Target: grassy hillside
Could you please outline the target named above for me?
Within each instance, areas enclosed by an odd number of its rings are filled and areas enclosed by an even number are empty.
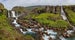
[[[12,27],[8,22],[7,18],[5,17],[7,16],[2,13],[0,13],[0,40],[34,40],[33,37],[29,36],[31,35],[24,36],[18,32],[17,31],[17,30]]]
[[[34,40],[32,36],[29,35],[25,36],[18,32],[17,31],[13,26],[11,26],[9,22],[7,21],[9,21],[7,17],[6,16],[6,12],[7,14],[6,10],[7,11],[1,3],[0,6],[0,11],[1,9],[0,16],[0,40]]]
[[[74,25],[75,25],[75,12],[68,8],[65,8],[65,12],[67,13],[67,16],[70,22]]]
[[[25,16],[25,20],[28,19],[34,19],[40,23],[44,25],[46,25],[50,27],[61,28],[65,28],[69,27],[69,25],[67,21],[62,20],[61,16],[60,15],[60,14],[48,13],[43,13],[36,15],[37,14],[32,14]]]

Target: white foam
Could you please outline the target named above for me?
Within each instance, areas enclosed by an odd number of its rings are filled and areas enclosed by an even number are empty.
[[[8,11],[8,17],[10,17],[10,13]]]
[[[68,30],[67,33],[70,34],[75,31],[71,30]]]
[[[32,29],[27,29],[28,32],[33,32]]]
[[[56,35],[58,33],[56,32],[55,32],[52,30],[47,29],[49,30],[45,31],[46,32],[49,34],[53,34]]]
[[[68,40],[66,39],[62,36],[58,37],[62,40]]]
[[[16,24],[17,24],[16,20],[15,20],[11,23]]]
[[[15,12],[16,11],[11,11],[12,15],[12,17],[16,17]]]
[[[67,18],[63,15],[61,15],[63,19],[63,20],[67,20]]]
[[[48,37],[45,33],[44,36],[42,38],[45,40],[49,40],[49,35]]]
[[[43,31],[45,29],[43,28],[39,28],[40,31]]]
[[[49,36],[53,39],[57,38],[55,37],[57,36],[51,35]]]
[[[15,25],[16,27],[20,27],[20,25],[18,24]]]
[[[24,34],[26,34],[26,31],[23,31],[21,28],[20,31]]]
[[[63,19],[63,20],[67,20],[67,18],[64,11],[62,7],[61,8],[61,15]]]

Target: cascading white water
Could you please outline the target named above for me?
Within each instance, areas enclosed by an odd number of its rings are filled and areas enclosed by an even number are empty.
[[[17,24],[16,19],[11,23],[16,24]]]
[[[8,18],[10,18],[10,13],[8,11]]]
[[[20,26],[17,22],[17,18],[18,19],[16,15],[15,16],[15,11],[11,11],[12,15],[12,17],[14,17],[15,18],[12,23],[13,24],[17,27],[21,27]]]
[[[20,27],[21,25],[17,23],[18,16],[17,18],[18,14],[16,17],[15,12],[16,11],[11,11],[13,19],[14,18],[15,18],[12,23],[13,25],[14,23],[15,27]],[[27,31],[29,32],[33,32],[32,29],[28,29],[27,27]],[[26,34],[26,32],[21,29],[19,30],[24,34]],[[20,16],[20,15],[19,14],[19,16]]]
[[[62,36],[58,37],[62,40],[68,40],[66,39]]]
[[[50,35],[50,36],[52,39],[56,39],[56,36],[54,35]]]
[[[45,40],[49,40],[49,38],[56,39],[57,32],[55,32],[52,30],[46,29],[48,30],[43,32],[45,32],[49,34],[49,35],[44,34],[43,39]]]
[[[11,11],[12,15],[12,17],[15,17],[16,19],[15,11]]]
[[[32,28],[27,28],[26,30],[29,32],[33,32],[34,33],[32,30]]]
[[[71,24],[70,24],[69,20],[68,20],[66,15],[64,11],[62,5],[61,8],[61,15],[63,19],[63,20],[67,20],[68,24],[69,23],[72,28],[73,26],[73,30],[67,30],[66,34],[67,32],[69,35],[73,33],[75,31],[75,27]],[[69,40],[64,38],[65,37],[60,37],[61,40]]]
[[[27,31],[32,32],[32,29],[27,29]]]
[[[43,34],[45,35],[41,37],[45,40],[49,40],[49,38],[56,39],[56,36],[54,35],[49,35]]]
[[[47,31],[43,31],[45,29],[43,28],[39,28],[39,31],[41,31],[45,32],[49,34],[51,35],[49,35],[43,34],[45,35],[41,37],[45,40],[49,40],[50,36],[52,39],[55,39],[57,34],[57,32],[55,32],[52,30],[47,29]],[[18,17],[16,16],[14,11],[10,12],[12,13],[12,17],[15,18],[12,23],[13,25],[14,23],[15,27],[20,27],[21,25],[17,23],[17,21]],[[24,34],[28,33],[26,32],[30,32],[34,33],[34,31],[32,31],[32,28],[26,28],[27,31],[22,31],[24,30],[20,28],[19,30]],[[62,11],[61,10],[62,13],[60,14],[64,16],[62,16],[65,21],[67,19],[65,15],[64,14],[63,8]],[[67,33],[70,34],[74,31],[72,31],[68,30]],[[62,40],[67,40],[63,37],[58,37]],[[38,32],[38,29],[37,30]]]
[[[27,31],[23,31],[21,28],[20,31],[24,34],[26,34]]]
[[[56,35],[58,33],[53,31],[53,30],[46,29],[48,30],[44,32],[48,32],[46,33],[51,34]]]
[[[63,19],[63,20],[67,20],[67,17],[65,15],[65,11],[64,13],[62,6],[61,8],[61,15]]]
[[[71,34],[75,31],[71,30],[67,30],[68,35],[69,34]]]
[[[42,38],[45,40],[49,40],[50,37],[45,34],[44,35]]]

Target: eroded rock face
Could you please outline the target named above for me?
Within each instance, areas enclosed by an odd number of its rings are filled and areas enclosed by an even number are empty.
[[[4,6],[1,2],[0,5],[0,9],[4,9]]]
[[[40,6],[40,8],[38,7],[33,9],[32,12],[37,13],[38,14],[47,12],[50,13],[60,13],[61,11],[61,7],[59,6]]]
[[[5,9],[3,4],[1,2],[0,5],[0,13],[2,13],[4,9]]]

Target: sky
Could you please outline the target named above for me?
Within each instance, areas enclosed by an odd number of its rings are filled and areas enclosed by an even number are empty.
[[[15,6],[24,6],[24,7],[37,5],[55,5],[53,6],[58,5],[74,5],[75,4],[75,0],[0,0],[0,3],[3,3],[6,9],[7,8],[9,10],[10,10]]]

